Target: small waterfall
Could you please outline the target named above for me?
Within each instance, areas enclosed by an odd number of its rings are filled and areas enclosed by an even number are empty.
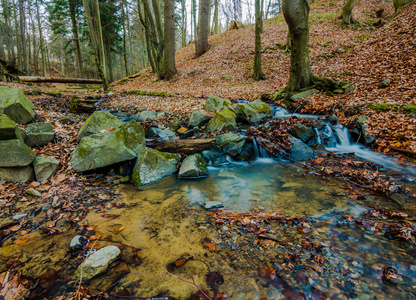
[[[337,146],[346,147],[351,146],[350,134],[347,128],[341,125],[341,124],[337,124],[331,126],[336,138],[337,142]]]
[[[257,143],[257,139],[255,138],[253,138],[253,145],[255,153],[255,157],[258,158],[271,158],[269,154],[265,151],[261,145],[262,144]]]
[[[314,128],[314,129],[316,136],[317,144],[321,144],[321,138],[319,132],[317,128]]]

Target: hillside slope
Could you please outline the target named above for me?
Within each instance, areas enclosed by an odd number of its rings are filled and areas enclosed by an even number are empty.
[[[368,117],[369,132],[379,137],[376,145],[379,151],[390,152],[391,146],[416,152],[416,119],[408,116],[409,110],[399,109],[406,105],[415,104],[416,94],[416,40],[415,36],[416,16],[416,6],[415,2],[407,6],[396,18],[392,19],[394,12],[392,2],[360,1],[354,9],[353,15],[361,24],[342,28],[338,17],[341,12],[344,1],[332,0],[321,0],[314,3],[311,8],[310,19],[310,57],[313,74],[330,77],[338,81],[345,80],[353,83],[356,89],[349,94],[330,97],[322,94],[309,97],[310,104],[302,111],[323,114],[335,113],[343,125],[351,125],[356,115],[364,115]],[[254,26],[250,25],[238,30],[232,30],[210,37],[211,49],[198,59],[194,59],[194,45],[188,46],[176,52],[178,74],[170,81],[160,81],[147,69],[139,73],[138,77],[120,85],[113,84],[112,89],[118,92],[129,90],[161,91],[174,93],[177,99],[195,99],[187,103],[187,109],[201,109],[201,98],[210,94],[230,99],[254,100],[264,93],[273,93],[285,86],[288,80],[290,56],[278,47],[286,42],[287,28],[282,15],[265,21],[262,37],[263,52],[262,56],[263,70],[267,77],[264,81],[256,82],[251,78],[254,54]],[[124,99],[124,104],[140,109],[140,102],[146,97],[130,95]],[[380,8],[384,9],[382,21],[388,23],[376,30],[371,24],[376,21],[375,12]],[[381,114],[370,109],[370,104],[383,104],[385,109]],[[379,83],[386,79],[390,80],[389,86],[384,89],[378,87]],[[180,109],[180,102],[176,102],[174,109]],[[146,102],[150,104],[152,100],[147,98]]]

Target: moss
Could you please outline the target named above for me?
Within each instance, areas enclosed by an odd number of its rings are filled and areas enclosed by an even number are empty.
[[[385,110],[389,108],[389,105],[386,103],[384,103],[378,104],[373,103],[369,105],[369,107],[372,111],[373,110],[377,112],[380,112]]]
[[[416,105],[406,105],[402,107],[403,111],[406,113],[410,114],[416,112]]]
[[[123,90],[123,93],[129,94],[140,95],[154,96],[161,97],[173,97],[173,94],[165,92],[155,92],[151,91],[135,90]]]

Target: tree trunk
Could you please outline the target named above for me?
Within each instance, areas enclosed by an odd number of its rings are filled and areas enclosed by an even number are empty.
[[[83,71],[82,61],[81,50],[79,40],[78,32],[78,28],[76,20],[75,4],[75,0],[69,0],[70,15],[71,21],[73,38],[76,50],[76,57],[77,65],[78,75],[80,78],[84,76]]]
[[[181,38],[181,46],[183,49],[186,45],[186,5],[185,0],[181,0]]]
[[[207,139],[193,139],[175,140],[171,140],[156,142],[151,141],[146,143],[146,146],[155,149],[159,151],[166,152],[178,153],[189,154],[199,153],[205,150],[211,149],[215,144],[215,138],[211,138]]]
[[[94,50],[96,58],[97,69],[101,79],[104,90],[105,92],[108,88],[107,83],[106,62],[105,59],[104,46],[102,34],[101,23],[99,9],[99,4],[98,0],[94,0],[93,11],[92,15],[88,1],[89,0],[83,0],[83,3],[90,35],[91,40]]]
[[[196,0],[191,0],[192,2],[191,24],[191,26],[193,29],[195,43],[196,45],[197,37],[197,28],[196,15],[197,13]]]
[[[308,22],[309,12],[310,9],[308,0],[283,0],[283,12],[285,20],[288,25],[289,29],[291,44],[291,53],[290,76],[288,87],[289,91],[298,91],[312,85],[312,75],[309,60],[309,26]]]
[[[85,84],[101,84],[103,80],[97,79],[93,79],[73,78],[66,78],[50,77],[46,77],[26,76],[20,76],[19,75],[18,80],[24,82],[47,82],[64,83]]]
[[[125,71],[125,76],[127,77],[129,74],[128,66],[127,49],[127,42],[126,25],[126,18],[124,0],[121,1],[122,19],[123,38],[123,52]]]
[[[218,34],[219,32],[218,15],[218,1],[220,0],[214,0],[214,21],[213,19],[214,27],[214,34]]]
[[[24,70],[25,68],[26,73],[29,74],[29,67],[28,60],[25,37],[26,33],[25,27],[25,12],[23,3],[24,5],[24,0],[19,0],[19,18],[20,30],[21,36],[20,34],[22,48],[23,68]]]
[[[262,18],[261,16],[262,14],[260,6],[260,1],[263,1],[261,0],[255,0],[255,16],[256,20],[255,27],[255,49],[254,66],[254,70],[253,79],[257,81],[265,79],[265,77],[262,71],[261,64],[261,44]]]
[[[164,7],[164,49],[164,67],[165,73],[164,78],[169,81],[177,72],[175,65],[175,25],[174,4],[174,0],[165,0]]]
[[[123,0],[125,4],[125,8],[126,20],[127,30],[129,42],[130,58],[130,63],[131,67],[130,72],[134,73],[136,72],[136,68],[133,68],[134,64],[134,56],[132,40],[132,36],[129,18],[129,14],[128,5],[127,1]]]
[[[355,4],[355,0],[347,0],[347,1],[344,7],[343,6],[343,11],[341,15],[341,17],[343,24],[350,24],[354,23],[354,20],[352,16],[352,11]]]
[[[394,0],[393,3],[394,1],[395,12],[397,12],[400,8],[409,3],[413,1],[414,0]]]
[[[210,0],[200,0],[199,3],[199,12],[198,31],[196,45],[196,57],[198,57],[202,55],[206,52],[207,52],[209,47],[208,40],[209,22],[208,15],[208,11],[210,7]]]
[[[38,0],[36,0],[35,5],[36,3],[36,10],[38,25],[39,36],[40,48],[41,56],[42,70],[42,74],[45,78],[46,76],[46,66],[45,51],[43,37],[42,29],[42,25],[40,17],[39,6]]]

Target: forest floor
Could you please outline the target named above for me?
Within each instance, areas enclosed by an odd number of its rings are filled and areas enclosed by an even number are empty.
[[[0,262],[13,272],[0,274],[0,296],[7,290],[13,299],[23,298],[29,290],[32,299],[59,294],[59,299],[75,299],[100,292],[94,298],[116,297],[133,298],[138,289],[147,297],[163,296],[166,290],[173,289],[179,295],[192,295],[197,289],[191,282],[180,288],[176,287],[179,279],[169,275],[166,271],[187,279],[191,269],[198,274],[190,277],[214,299],[226,299],[222,292],[236,290],[228,294],[229,299],[236,299],[251,289],[250,299],[261,299],[254,283],[247,279],[240,293],[237,288],[245,276],[260,278],[260,285],[269,291],[284,286],[276,297],[298,298],[303,286],[309,279],[300,273],[295,276],[296,282],[286,273],[301,267],[308,269],[307,275],[320,283],[308,291],[313,299],[324,299],[329,296],[354,298],[366,288],[355,276],[364,269],[353,255],[349,257],[335,254],[354,250],[335,245],[334,240],[352,240],[359,237],[348,231],[353,226],[375,234],[373,240],[386,236],[400,245],[399,252],[414,257],[415,213],[414,201],[402,200],[407,197],[413,199],[416,187],[400,176],[379,172],[374,164],[358,161],[354,157],[324,154],[301,166],[303,175],[315,174],[332,186],[331,176],[344,184],[342,191],[335,189],[327,193],[344,196],[374,208],[359,218],[349,214],[337,215],[340,230],[302,216],[293,217],[275,212],[253,211],[244,213],[230,212],[206,213],[201,207],[182,205],[180,192],[172,195],[163,185],[134,192],[127,187],[116,187],[109,176],[75,173],[69,163],[79,129],[88,116],[69,113],[69,100],[72,94],[86,94],[90,91],[64,91],[60,98],[44,95],[28,96],[36,106],[36,120],[53,123],[56,139],[51,145],[33,149],[39,155],[54,157],[62,163],[58,172],[50,181],[0,185]],[[310,19],[311,26],[310,52],[313,74],[354,83],[355,90],[345,95],[328,96],[316,93],[308,98],[309,104],[299,112],[327,115],[336,114],[341,124],[351,127],[358,115],[367,116],[368,133],[378,137],[373,149],[404,159],[394,148],[416,152],[416,118],[404,106],[416,104],[416,36],[416,3],[412,4],[393,20],[393,4],[383,1],[359,1],[354,10],[354,16],[361,23],[342,28],[339,18],[343,1],[318,1],[312,5]],[[148,69],[112,85],[113,96],[104,96],[98,107],[131,115],[143,110],[163,111],[186,122],[192,110],[204,111],[203,107],[207,94],[234,100],[255,100],[265,93],[273,93],[284,87],[288,79],[290,57],[279,48],[286,43],[287,28],[282,16],[265,21],[262,39],[263,48],[262,59],[266,80],[258,82],[251,79],[254,50],[254,26],[247,26],[210,37],[211,50],[198,59],[193,58],[194,44],[177,51],[177,74],[172,81],[159,81]],[[136,272],[141,276],[111,291],[110,285],[119,281],[125,265],[120,264],[111,278],[102,286],[96,281],[88,288],[72,281],[72,273],[91,248],[97,249],[110,244],[118,244],[122,250],[122,260],[130,269],[132,276]],[[391,283],[402,280],[395,269],[386,269],[378,262],[372,265],[373,277]],[[67,246],[75,234],[81,234],[89,240],[82,252],[73,257],[67,254]],[[171,93],[172,97],[144,96],[125,93],[134,90]],[[381,20],[385,25],[379,28],[373,26],[379,8],[385,9]],[[39,85],[42,91],[63,90],[63,86]],[[27,212],[31,217],[15,221],[10,217]],[[32,187],[41,193],[40,197],[31,196],[26,191]],[[328,288],[321,288],[328,278],[337,278]],[[34,88],[21,84],[8,84],[28,91]],[[140,236],[140,244],[133,241],[139,230],[147,233]],[[391,79],[387,88],[379,88],[380,81]],[[374,200],[379,196],[388,197],[387,203]],[[395,295],[396,287],[382,286]],[[133,197],[141,197],[147,200],[137,204]],[[186,250],[195,256],[180,256]],[[192,266],[186,270],[180,268],[186,263]],[[189,299],[203,299],[200,293]],[[192,189],[184,186],[183,196]],[[169,240],[172,235],[173,230],[178,239]],[[350,274],[348,281],[340,275]],[[221,269],[221,274],[210,270]],[[32,253],[27,249],[38,249]]]

